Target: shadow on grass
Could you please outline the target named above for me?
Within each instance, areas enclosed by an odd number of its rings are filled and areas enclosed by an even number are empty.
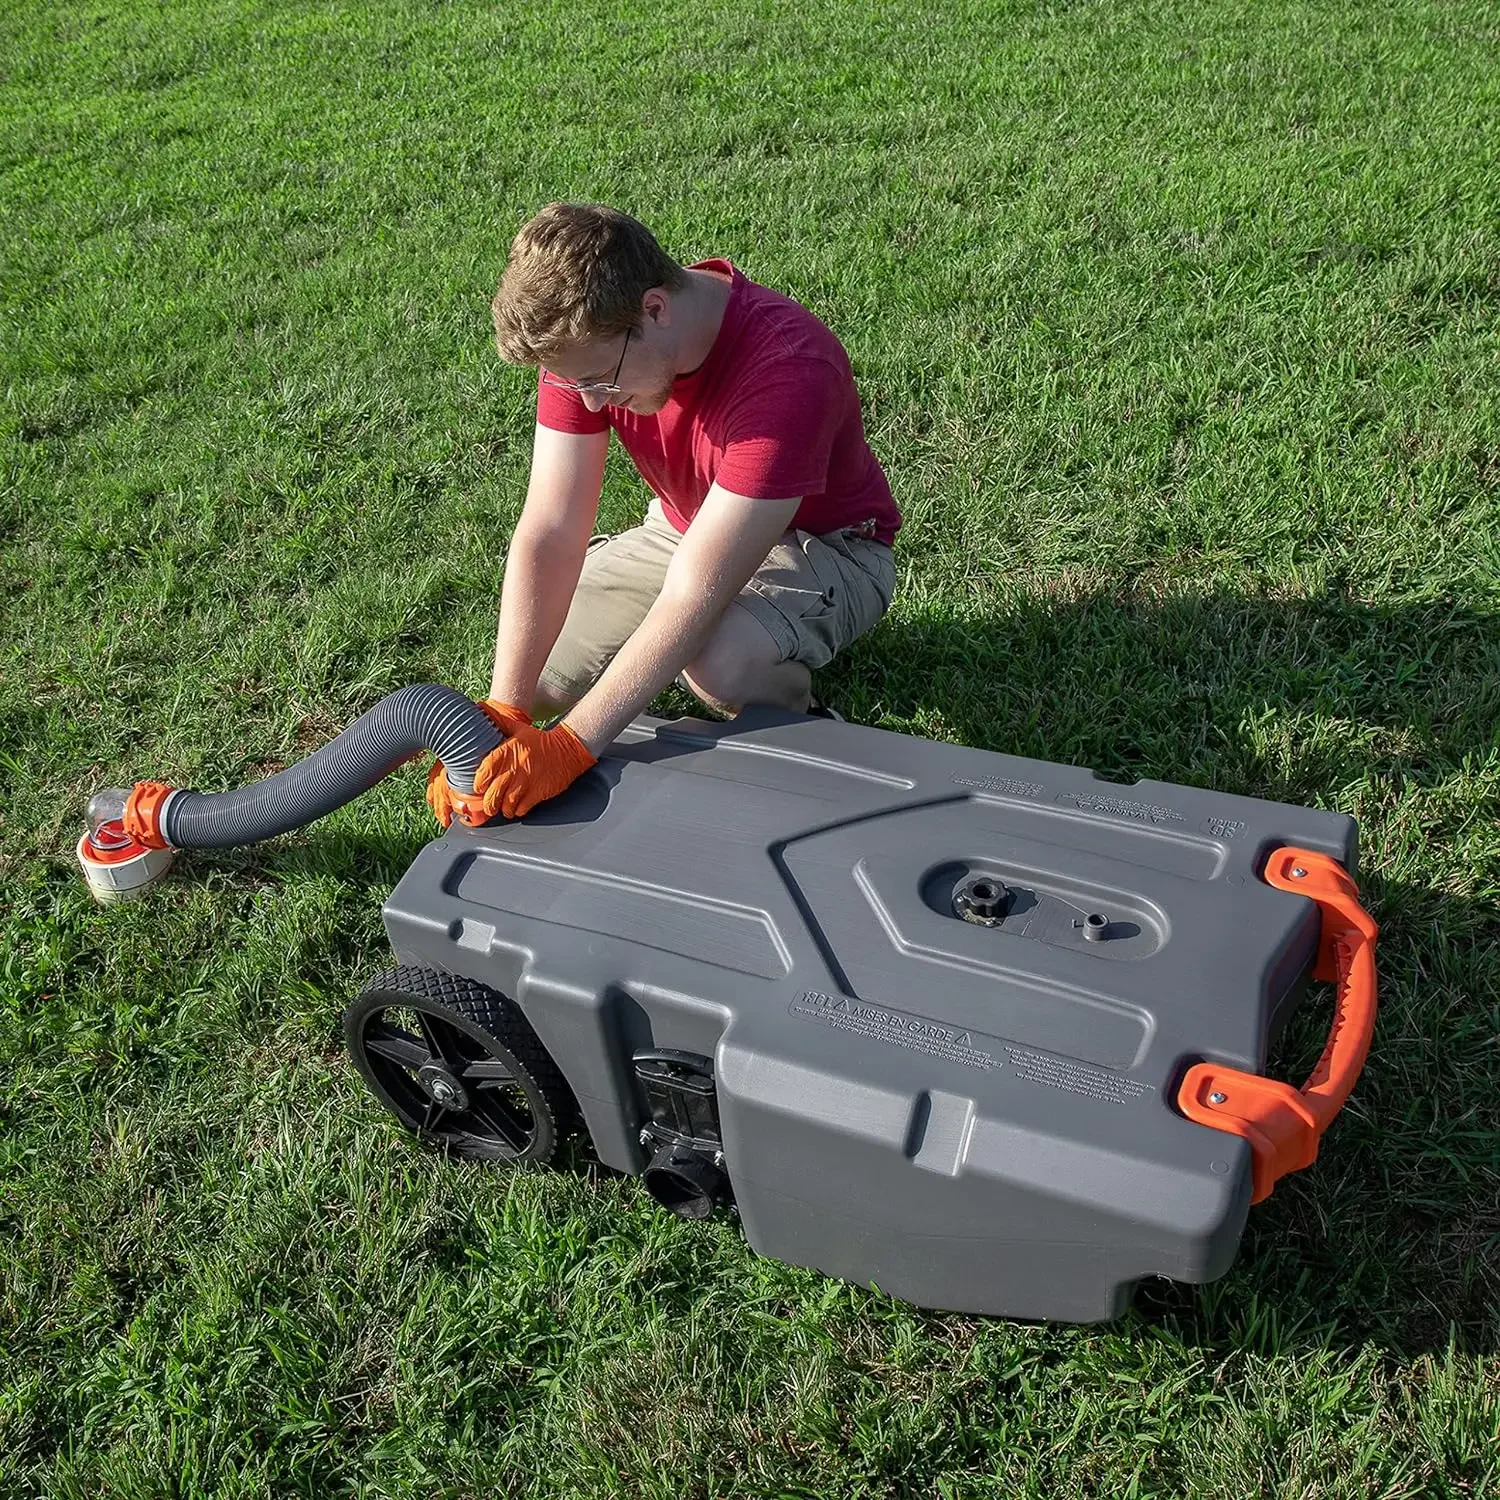
[[[1363,773],[1400,778],[1500,749],[1500,615],[1487,616],[1443,602],[1371,607],[1337,597],[1280,602],[1234,595],[1165,599],[1137,593],[1098,593],[1053,604],[1034,599],[998,617],[931,608],[898,622],[889,618],[819,676],[818,691],[851,717],[866,722],[936,720],[944,737],[979,747],[1091,767],[1112,778],[1148,777],[1305,801],[1327,800]]]
[[[1237,1264],[1222,1281],[1203,1289],[1154,1282],[1142,1289],[1133,1314],[1207,1347],[1275,1353],[1311,1344],[1356,1345],[1373,1339],[1399,1353],[1500,1349],[1500,1057],[1494,1045],[1500,973],[1493,839],[1474,833],[1480,790],[1453,791],[1452,782],[1476,776],[1500,737],[1500,634],[1493,619],[1439,602],[1371,608],[1340,598],[1286,602],[1233,596],[1187,599],[1098,594],[1053,605],[1031,602],[998,618],[934,610],[880,628],[819,677],[819,691],[851,717],[1042,760],[1087,765],[1117,780],[1148,778],[1358,812],[1365,846],[1382,845],[1379,875],[1362,880],[1366,901],[1381,923],[1382,1012],[1366,1073],[1313,1169],[1283,1181],[1270,1200],[1252,1211]],[[369,841],[342,829],[334,838],[259,850],[253,858],[286,872],[347,866],[371,880],[395,879],[414,851],[390,836]],[[1272,1074],[1299,1082],[1313,1067],[1327,1027],[1327,1004],[1315,993],[1274,1051]],[[1419,822],[1420,838],[1404,842],[1383,825],[1404,817]],[[689,699],[667,695],[655,710],[691,712]]]

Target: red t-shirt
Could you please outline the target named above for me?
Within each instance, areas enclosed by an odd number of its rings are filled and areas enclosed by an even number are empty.
[[[730,276],[732,287],[720,330],[704,363],[675,380],[670,398],[660,412],[643,416],[613,405],[591,413],[576,393],[539,383],[537,421],[544,426],[576,434],[614,429],[672,525],[683,533],[713,483],[750,498],[803,498],[791,525],[814,534],[867,526],[876,540],[890,546],[902,521],[882,468],[865,440],[858,398],[847,354],[836,337],[816,316],[786,296],[750,280],[726,260],[713,259],[693,267]]]

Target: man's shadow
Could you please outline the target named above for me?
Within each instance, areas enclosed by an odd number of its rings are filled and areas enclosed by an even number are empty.
[[[1155,1282],[1142,1289],[1133,1316],[1166,1326],[1197,1346],[1267,1351],[1374,1340],[1398,1352],[1500,1350],[1500,926],[1495,903],[1500,876],[1492,809],[1475,791],[1500,754],[1500,629],[1492,618],[1437,602],[1371,607],[1343,598],[1285,601],[1230,595],[1167,599],[1104,592],[1060,602],[1024,600],[1002,615],[928,605],[885,622],[818,676],[817,691],[853,720],[1054,762],[1088,766],[1120,782],[1153,779],[1350,812],[1360,819],[1365,856],[1378,840],[1377,870],[1360,874],[1363,901],[1380,923],[1381,1012],[1366,1070],[1311,1169],[1281,1180],[1269,1201],[1252,1209],[1238,1260],[1226,1277],[1206,1289]],[[318,839],[252,855],[283,868],[340,865],[395,879],[412,853],[396,833],[373,838],[344,823]],[[1328,1031],[1328,991],[1316,985],[1270,1056],[1271,1075],[1300,1084],[1314,1066]],[[652,704],[653,713],[703,713],[676,688]]]

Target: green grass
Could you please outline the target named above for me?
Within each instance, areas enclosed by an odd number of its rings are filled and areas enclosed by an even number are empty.
[[[0,16],[0,775],[0,1494],[135,1496],[1468,1496],[1500,1494],[1500,409],[1495,379],[1500,291],[1500,28],[1488,3],[1017,3],[582,5],[13,4]],[[148,775],[215,790],[286,765],[407,681],[486,685],[501,565],[529,460],[531,383],[493,355],[486,306],[514,228],[551,197],[598,198],[639,213],[682,258],[718,253],[808,303],[850,348],[872,437],[906,512],[896,607],[819,685],[850,717],[937,738],[1346,811],[1361,820],[1364,893],[1382,924],[1383,1007],[1371,1063],[1317,1163],[1254,1211],[1235,1269],[1208,1289],[1154,1288],[1118,1326],[1072,1330],[930,1314],[751,1255],[731,1223],[681,1224],[578,1151],[564,1172],[506,1175],[446,1164],[412,1148],[357,1083],[334,1036],[341,1006],[387,957],[378,906],[432,828],[415,765],[317,826],[253,849],[189,857],[139,906],[94,907],[70,855],[91,790]],[[612,528],[640,514],[641,486],[613,459],[602,513]],[[1312,1007],[1276,1061],[1293,1078],[1316,1057],[1324,1015]]]

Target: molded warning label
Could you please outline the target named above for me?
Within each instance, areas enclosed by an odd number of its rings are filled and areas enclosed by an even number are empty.
[[[1008,1065],[1016,1079],[1065,1090],[1104,1102],[1127,1103],[1150,1092],[1148,1086],[1110,1070],[1026,1048],[962,1028],[948,1026],[924,1017],[864,1002],[848,996],[805,990],[790,1003],[788,1011],[852,1033],[987,1071]]]
[[[1057,798],[1058,803],[1070,803],[1085,811],[1106,814],[1154,824],[1185,821],[1182,813],[1163,806],[1135,801],[1116,796],[1097,793],[1064,793]]]
[[[1125,1103],[1148,1092],[1147,1087],[1138,1081],[1104,1069],[1007,1045],[1007,1057],[1018,1078],[1081,1094],[1107,1102]]]
[[[975,778],[952,777],[953,784],[1009,795],[1023,797],[1037,797],[1045,791],[1044,785],[1021,780],[991,776],[983,776]]]
[[[973,1067],[988,1069],[1002,1065],[997,1057],[975,1044],[974,1034],[967,1030],[946,1026],[925,1018],[873,1005],[845,996],[832,996],[821,992],[805,991],[790,1004],[791,1013],[807,1016],[838,1028]]]

